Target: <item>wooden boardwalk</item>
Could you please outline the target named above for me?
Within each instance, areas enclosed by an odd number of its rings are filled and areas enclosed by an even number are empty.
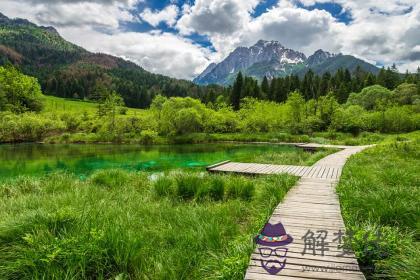
[[[335,279],[339,280],[354,279],[366,279],[360,270],[357,261],[353,252],[344,250],[340,247],[337,238],[340,232],[344,232],[345,228],[341,213],[338,197],[335,191],[335,187],[340,177],[344,164],[350,156],[363,150],[369,146],[348,147],[344,146],[327,146],[327,147],[341,148],[342,150],[323,158],[311,167],[297,166],[226,162],[207,168],[211,172],[232,172],[242,174],[275,174],[286,173],[301,177],[296,186],[291,189],[285,197],[283,202],[277,206],[268,223],[273,224],[282,223],[287,233],[293,237],[293,242],[282,247],[288,249],[286,258],[271,256],[267,258],[260,255],[259,250],[262,246],[258,245],[252,255],[250,263],[244,279],[253,280],[261,279],[266,280],[288,279],[292,280],[305,279]],[[274,275],[268,273],[261,265],[266,261],[283,261],[286,259],[286,267]],[[309,243],[303,237],[311,231],[314,235],[315,246],[309,248],[314,250],[307,251]],[[326,147],[316,144],[305,146],[314,147]],[[325,238],[322,243],[316,243],[322,240],[320,234]],[[316,231],[326,231],[327,235],[323,232]],[[321,245],[325,246],[323,251]]]

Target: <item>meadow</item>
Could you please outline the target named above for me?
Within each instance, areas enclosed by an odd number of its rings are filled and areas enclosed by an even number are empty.
[[[420,225],[419,221],[420,213],[420,138],[418,132],[405,137],[404,141],[387,141],[352,157],[347,163],[337,189],[340,199],[343,217],[348,232],[352,232],[352,237],[347,240],[355,251],[361,267],[369,278],[378,279],[410,279],[414,280],[420,278],[420,234]]]
[[[286,175],[252,178],[235,176],[209,175],[197,173],[174,172],[152,179],[146,173],[130,172],[114,169],[95,173],[83,180],[69,174],[57,173],[39,178],[19,177],[0,184],[0,214],[2,218],[0,222],[0,279],[242,279],[244,275],[254,245],[253,238],[269,217],[273,209],[296,182],[296,178]]]
[[[375,143],[379,145],[352,157],[346,165],[337,190],[348,232],[355,233],[346,241],[354,250],[362,268],[369,278],[419,279],[419,179],[420,99],[418,83],[408,81],[391,87],[371,85],[338,99],[336,89],[312,97],[308,92],[290,91],[276,102],[263,96],[251,96],[238,86],[208,101],[185,97],[166,97],[156,93],[148,110],[125,108],[123,98],[111,89],[95,90],[91,101],[65,99],[43,95],[38,81],[11,67],[0,68],[0,83],[7,85],[0,88],[0,143],[38,142],[55,144],[84,143],[138,144],[143,145],[224,142],[313,142],[327,144],[361,145]],[[71,172],[54,172],[65,164],[55,157],[56,168],[48,169],[45,163],[53,156],[48,156],[42,167],[50,174],[37,176],[19,176],[0,181],[0,279],[242,279],[254,246],[252,240],[290,188],[298,179],[287,175],[248,177],[207,174],[200,171],[166,171],[159,175],[132,170],[112,169],[88,172],[85,177]],[[289,153],[254,153],[240,161],[282,164],[310,165],[335,150],[320,150],[312,154],[301,151]],[[80,166],[69,160],[68,165]],[[381,239],[375,239],[379,231]]]

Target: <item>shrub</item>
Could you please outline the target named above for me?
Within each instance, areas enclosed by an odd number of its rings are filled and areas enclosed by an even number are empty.
[[[232,110],[228,108],[222,108],[220,111],[207,110],[207,115],[204,119],[204,128],[205,132],[212,133],[220,133],[233,132],[237,131],[239,125],[239,121],[236,114]]]
[[[245,200],[249,200],[253,197],[255,189],[253,182],[252,182],[240,177],[235,177],[237,178],[232,178],[229,182],[227,190],[227,197],[233,199],[239,198]]]
[[[49,135],[56,134],[65,130],[65,125],[62,121],[58,120],[53,120],[37,114],[33,113],[25,113],[18,115],[13,114],[9,113],[2,113],[0,116],[0,142],[9,142],[32,141],[38,141]]]
[[[159,196],[173,196],[175,192],[174,187],[174,183],[172,179],[170,177],[166,176],[159,176],[156,180],[153,185],[155,193]]]
[[[363,130],[363,125],[362,117],[365,113],[365,111],[361,106],[354,105],[347,108],[340,108],[333,113],[332,122],[330,128],[337,131],[353,133],[351,134],[356,135]]]
[[[347,102],[350,105],[358,105],[362,107],[367,110],[371,110],[378,109],[379,104],[389,104],[393,101],[394,96],[393,92],[384,87],[378,85],[375,85],[364,88],[360,93],[351,93]]]
[[[159,112],[160,124],[160,128],[163,133],[171,135],[181,134],[195,132],[201,132],[203,129],[203,122],[204,116],[206,109],[204,105],[199,101],[191,98],[184,98],[174,97],[167,100],[163,103],[162,108]]]
[[[41,88],[36,78],[24,75],[12,66],[8,66],[6,67],[0,67],[0,111],[6,110],[15,113],[20,113],[28,111],[41,111],[43,107],[41,99],[42,95]]]
[[[113,169],[109,170],[101,170],[94,173],[90,178],[93,183],[97,185],[109,188],[120,187],[124,187],[122,186],[126,185],[130,178],[128,172],[118,169]]]
[[[394,90],[395,96],[395,100],[398,104],[403,105],[410,105],[415,103],[420,100],[420,98],[416,84],[414,84],[404,83],[400,85]]]
[[[216,201],[221,200],[223,200],[225,188],[225,183],[223,179],[217,176],[211,179],[209,189],[209,194],[210,198]]]
[[[140,134],[140,142],[143,144],[149,145],[158,142],[158,134],[156,131],[150,130],[143,130]]]
[[[184,200],[189,200],[194,198],[199,189],[202,182],[201,178],[194,174],[181,174],[176,177],[177,193],[178,197],[179,197]]]
[[[76,131],[81,123],[81,119],[76,116],[72,114],[63,114],[61,117],[61,118],[64,122],[66,125],[66,129],[71,132],[72,132]]]

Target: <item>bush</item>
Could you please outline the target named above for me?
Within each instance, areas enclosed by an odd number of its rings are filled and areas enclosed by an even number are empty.
[[[149,145],[154,144],[158,142],[158,134],[156,131],[148,130],[143,130],[140,134],[140,143],[147,145]]]
[[[156,180],[153,185],[155,193],[159,196],[173,196],[175,192],[174,188],[174,184],[173,180],[169,177],[165,176],[159,176]]]
[[[62,132],[65,130],[65,124],[59,120],[55,120],[33,113],[25,113],[18,115],[10,113],[0,113],[0,142],[10,142],[33,141],[41,141],[44,137]]]
[[[76,131],[81,123],[81,119],[76,116],[72,114],[64,114],[61,116],[61,120],[63,120],[66,125],[66,130],[72,132]]]
[[[42,97],[41,87],[36,78],[24,75],[12,66],[8,66],[6,67],[0,67],[0,111],[10,111],[14,113],[22,113],[28,111],[34,111],[38,112],[42,110],[43,106],[41,99]]]
[[[252,199],[253,195],[254,195],[255,187],[253,183],[252,182],[240,177],[235,177],[237,178],[232,178],[229,182],[227,190],[227,197],[232,199],[236,199],[239,198],[244,200],[248,200]]]
[[[207,109],[205,107],[200,101],[190,98],[184,98],[174,97],[166,100],[161,106],[162,108],[159,112],[160,124],[160,128],[163,133],[170,135],[178,135],[188,133],[197,132],[201,132],[203,129],[203,121]]]
[[[394,107],[389,109],[384,112],[384,124],[382,132],[408,132],[413,131],[420,128],[420,114],[416,114],[411,111],[408,107]]]
[[[365,111],[362,107],[355,105],[344,108],[340,108],[335,111],[332,117],[332,122],[330,128],[337,131],[353,133],[351,134],[355,135],[359,134],[364,128],[363,117],[365,115]]]
[[[206,118],[204,120],[204,128],[205,132],[212,133],[221,133],[234,132],[238,130],[239,122],[236,113],[231,110],[227,108],[223,108],[218,111],[208,110]]]
[[[201,184],[203,183],[201,179],[197,175],[191,174],[179,174],[176,179],[177,193],[178,197],[179,197],[184,200],[189,200],[194,198],[200,188]]]
[[[395,96],[395,101],[400,105],[410,105],[414,104],[419,101],[420,101],[420,98],[416,84],[412,84],[404,83],[400,85],[394,90]]]
[[[114,169],[116,170],[110,169],[112,170],[101,170],[94,173],[91,177],[91,181],[95,184],[99,186],[107,187],[108,188],[122,187],[130,180],[128,172],[118,169]]]
[[[367,110],[381,109],[378,106],[392,103],[394,97],[394,93],[386,88],[379,85],[375,85],[364,88],[360,93],[351,93],[347,102],[350,105],[358,105],[362,107]]]
[[[216,201],[221,200],[223,200],[224,196],[225,187],[225,183],[223,179],[219,177],[215,176],[217,177],[212,177],[209,188],[209,195],[211,199]]]

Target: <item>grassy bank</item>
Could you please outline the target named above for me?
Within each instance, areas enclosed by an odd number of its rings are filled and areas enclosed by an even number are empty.
[[[340,150],[337,149],[331,149],[333,148],[325,149],[319,149],[313,152],[308,152],[296,147],[294,153],[268,152],[262,153],[255,153],[249,156],[250,157],[242,162],[259,163],[269,164],[292,165],[303,165],[310,166],[318,161],[323,158]]]
[[[23,177],[0,184],[0,214],[2,218],[0,222],[0,279],[226,279],[242,279],[253,247],[252,238],[263,225],[276,205],[295,182],[296,178],[285,175],[255,178],[201,174],[173,173],[152,181],[143,173],[129,173],[119,170],[110,170],[95,173],[84,181],[67,174],[55,174],[38,179]]]
[[[318,132],[310,135],[304,134],[297,135],[285,132],[249,133],[241,133],[192,133],[180,136],[160,136],[156,134],[151,134],[145,133],[142,135],[134,138],[129,135],[121,138],[117,141],[118,143],[135,144],[192,144],[224,142],[238,142],[249,143],[256,142],[279,143],[313,143],[339,145],[347,145],[351,146],[375,144],[395,140],[407,138],[406,136],[417,132],[394,134],[388,134],[369,132],[363,132],[356,136],[350,133],[332,132]],[[43,142],[57,144],[80,143],[113,143],[113,140],[107,140],[100,135],[95,133],[86,133],[81,132],[77,133],[65,133],[46,137]]]
[[[420,213],[420,178],[419,174],[420,158],[420,138],[413,134],[408,137],[412,141],[389,141],[385,144],[379,145],[351,158],[345,168],[337,190],[340,198],[347,230],[351,230],[354,234],[351,242],[359,261],[369,278],[382,279],[386,278],[399,279],[420,279],[420,225],[419,221]]]
[[[264,101],[250,100],[237,112],[225,106],[215,107],[190,98],[156,98],[151,108],[142,110],[101,103],[72,100],[48,96],[43,96],[40,100],[44,108],[38,112],[23,111],[19,114],[8,112],[0,112],[0,143],[33,142],[62,143],[124,143],[135,144],[202,143],[226,141],[255,142],[312,142],[326,144],[335,144],[356,145],[378,143],[396,135],[392,133],[416,131],[420,126],[419,110],[417,105],[398,106],[397,104],[386,112],[357,110],[352,106],[343,105],[328,117],[315,115],[308,111],[313,104],[309,102],[300,105],[297,118],[293,111],[290,102],[280,104]]]

